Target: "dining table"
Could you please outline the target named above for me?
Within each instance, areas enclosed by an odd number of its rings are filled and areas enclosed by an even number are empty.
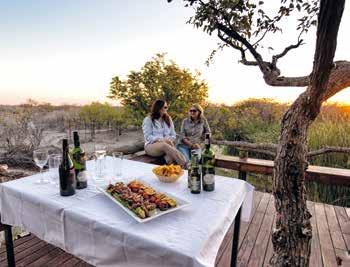
[[[36,184],[41,175],[51,175],[45,172],[0,184],[0,206],[1,224],[20,227],[49,243],[62,249],[95,266],[160,267],[184,266],[195,267],[214,266],[219,247],[238,213],[241,220],[249,222],[252,207],[254,187],[247,182],[236,178],[215,175],[215,190],[211,192],[203,191],[199,194],[192,194],[188,188],[187,171],[174,183],[164,183],[158,180],[152,170],[156,165],[124,159],[117,165],[122,169],[121,176],[115,177],[115,159],[107,156],[103,163],[103,173],[97,177],[95,160],[87,161],[88,187],[77,191],[73,196],[66,197],[60,196],[58,184]],[[122,181],[131,179],[142,180],[159,192],[171,194],[190,203],[186,207],[158,217],[146,222],[139,222],[100,191],[110,182]]]

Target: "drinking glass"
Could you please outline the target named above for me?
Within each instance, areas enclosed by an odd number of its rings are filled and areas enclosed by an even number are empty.
[[[58,173],[58,168],[61,161],[62,156],[58,154],[50,154],[49,157],[48,161],[49,165],[49,169],[51,181],[52,184],[57,185],[58,183],[59,174]]]
[[[38,149],[33,152],[33,158],[36,164],[40,169],[40,179],[35,182],[38,184],[46,184],[49,182],[46,178],[44,174],[42,172],[43,167],[44,167],[48,160],[48,151],[44,149]]]
[[[106,148],[104,145],[95,145],[94,157],[95,159],[95,172],[98,177],[102,177],[105,166]]]
[[[113,171],[115,175],[117,178],[121,178],[123,174],[123,159],[124,157],[122,152],[114,152],[112,153],[113,159]]]

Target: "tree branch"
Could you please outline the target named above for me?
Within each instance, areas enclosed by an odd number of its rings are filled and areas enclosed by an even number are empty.
[[[323,148],[318,150],[312,151],[307,154],[308,157],[312,157],[328,153],[342,153],[349,154],[350,152],[350,148],[348,147],[341,147],[327,146]]]
[[[326,89],[323,95],[323,101],[325,101],[340,91],[346,88],[350,87],[350,62],[348,61],[336,61],[333,66],[328,82]]]
[[[237,32],[233,30],[218,22],[217,22],[216,26],[217,26],[218,31],[221,31],[231,38],[240,42],[246,47],[253,56],[257,63],[257,64],[261,70],[264,74],[268,72],[269,70],[269,68],[268,68],[263,60],[262,56],[259,54],[249,42],[248,40],[247,40],[243,37]]]
[[[276,67],[278,59],[282,58],[284,56],[291,50],[297,48],[303,44],[303,40],[301,39],[299,40],[298,40],[297,44],[288,46],[289,47],[286,47],[282,53],[272,56],[272,64],[275,68]]]

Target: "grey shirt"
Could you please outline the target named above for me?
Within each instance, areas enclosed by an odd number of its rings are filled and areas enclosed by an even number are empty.
[[[183,145],[183,139],[186,138],[192,143],[195,144],[199,144],[204,140],[206,132],[207,133],[211,133],[207,120],[204,118],[202,122],[198,120],[194,121],[193,121],[189,118],[185,118],[182,123],[180,132],[179,143]]]

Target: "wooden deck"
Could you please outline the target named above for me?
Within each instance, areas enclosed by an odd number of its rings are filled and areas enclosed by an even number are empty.
[[[339,207],[320,203],[308,202],[308,206],[313,216],[311,220],[313,230],[312,249],[310,263],[310,267],[322,267],[345,266],[350,267],[350,208]],[[256,191],[254,195],[254,202],[252,218],[249,223],[242,222],[241,227],[240,234],[238,260],[238,266],[268,266],[269,260],[271,258],[273,249],[271,239],[271,233],[274,225],[275,213],[273,197],[271,194],[258,192]],[[229,233],[225,238],[217,257],[217,267],[224,267],[229,266],[230,260],[231,242],[229,242],[229,238],[232,234],[233,229],[231,228]]]
[[[312,221],[313,231],[312,250],[310,266],[317,267],[350,266],[350,208],[339,207],[319,203],[309,202],[309,208],[313,216]],[[252,218],[250,222],[241,224],[238,260],[238,266],[267,266],[272,253],[271,233],[273,226],[275,214],[273,198],[271,194],[255,192]],[[17,266],[51,266],[91,266],[58,248],[44,242],[32,235],[18,239],[14,242],[15,246],[15,254]],[[216,267],[225,267],[230,266],[230,260],[232,233],[232,227],[226,236],[222,244],[216,260]],[[0,253],[0,266],[7,266],[5,248],[1,246]]]

